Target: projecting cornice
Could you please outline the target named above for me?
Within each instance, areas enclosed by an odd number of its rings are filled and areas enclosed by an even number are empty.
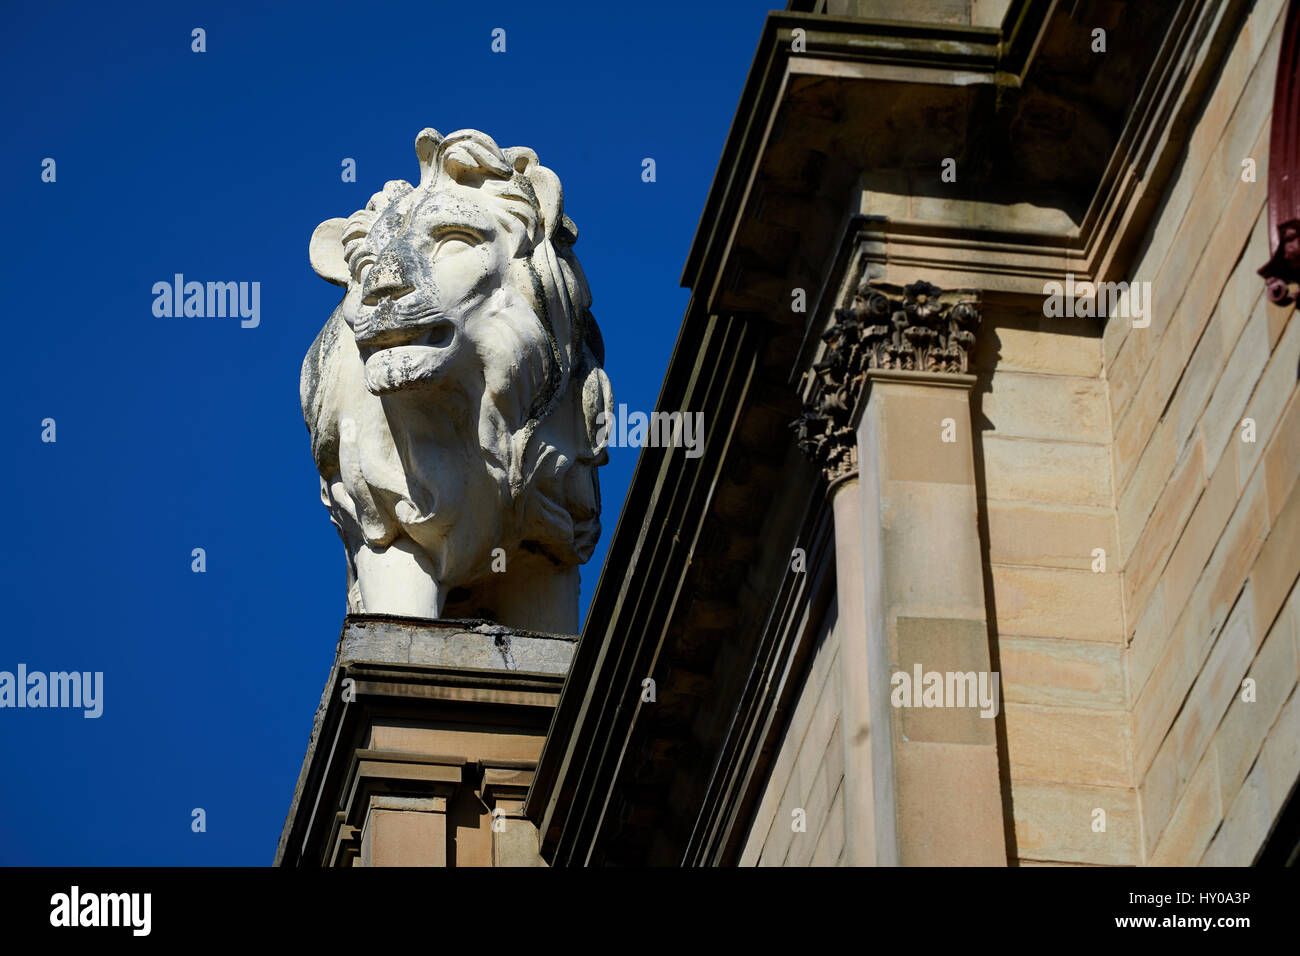
[[[1250,5],[1243,0],[1115,5],[1014,0],[1000,29],[857,20],[802,13],[772,14],[767,21],[682,279],[704,312],[776,314],[795,288],[806,288],[814,315],[818,298],[838,293],[823,270],[853,243],[873,262],[888,262],[893,282],[943,274],[941,283],[1025,294],[1041,292],[1043,280],[1071,272],[1082,280],[1103,281],[1130,268],[1185,146],[1188,130]],[[1092,52],[1090,34],[1098,23],[1106,27],[1106,52]],[[956,161],[954,181],[939,179],[944,160]]]
[[[968,374],[981,318],[978,304],[964,292],[945,293],[932,283],[917,281],[892,294],[887,287],[863,278],[849,307],[836,309],[833,321],[820,338],[825,344],[821,360],[812,367],[812,380],[801,417],[792,423],[800,449],[819,467],[832,485],[857,472],[856,425],[866,380],[872,372],[931,373],[913,376],[917,382]]]

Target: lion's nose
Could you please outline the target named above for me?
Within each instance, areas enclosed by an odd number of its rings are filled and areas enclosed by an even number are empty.
[[[401,254],[390,248],[382,252],[366,276],[362,289],[363,303],[369,306],[377,305],[381,299],[387,298],[396,299],[412,292],[415,287],[408,277],[408,272]]]

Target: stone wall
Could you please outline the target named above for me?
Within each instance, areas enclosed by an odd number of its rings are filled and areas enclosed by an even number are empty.
[[[1136,327],[1127,316],[1101,320],[1047,318],[1013,298],[989,297],[975,371],[981,376],[974,403],[993,645],[1003,680],[1005,765],[1010,781],[1016,853],[1022,863],[1133,864],[1251,863],[1300,775],[1300,707],[1294,694],[1300,660],[1300,505],[1296,479],[1300,469],[1300,324],[1293,308],[1272,306],[1256,270],[1268,259],[1267,182],[1269,122],[1284,3],[1267,0],[1252,10],[1211,90],[1130,274],[1100,278],[1150,283],[1150,327]],[[1242,181],[1242,159],[1255,160],[1255,181]],[[1243,679],[1255,680],[1255,701],[1243,701]]]
[[[1098,322],[1088,319],[1055,318],[991,302],[984,311],[989,324],[977,357],[978,385],[974,409],[982,459],[981,511],[986,515],[988,578],[992,594],[989,610],[1003,689],[1007,771],[1011,782],[1017,856],[1022,860],[1114,864],[1134,863],[1138,841],[1136,798],[1129,777],[1130,732],[1123,664],[1123,620],[1110,461],[1110,430]],[[1094,808],[1107,811],[1107,839],[1095,839],[1090,825]]]
[[[828,610],[819,642],[766,782],[739,862],[741,866],[824,866],[839,863],[844,846],[845,822],[842,790],[844,750],[840,734],[841,684],[835,605]],[[807,830],[798,833],[792,829],[793,810],[804,809]]]
[[[1114,737],[1120,754],[1127,740],[1141,826],[1141,843],[1116,855],[1125,863],[1251,863],[1300,770],[1300,708],[1294,696],[1297,672],[1295,579],[1300,567],[1300,401],[1296,389],[1300,331],[1293,307],[1273,307],[1256,271],[1268,258],[1266,203],[1268,131],[1282,21],[1281,0],[1260,0],[1238,37],[1194,130],[1171,188],[1139,255],[1132,279],[1151,283],[1151,325],[1143,328],[1112,318],[1103,337],[1103,363],[1114,433],[1113,474],[1124,605],[1124,667],[1130,716]],[[1242,159],[1257,163],[1256,182],[1242,182]],[[1244,702],[1242,683],[1248,676],[1257,682],[1255,702]],[[1253,443],[1242,424],[1254,420]]]

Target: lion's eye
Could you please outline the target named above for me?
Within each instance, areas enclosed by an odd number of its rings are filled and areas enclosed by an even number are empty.
[[[369,269],[376,262],[376,257],[370,252],[358,254],[359,250],[353,249],[344,256],[354,281],[358,283],[364,282],[365,276]]]
[[[478,237],[464,230],[454,229],[440,231],[435,234],[435,256],[444,256],[458,253],[474,247],[481,241]]]
[[[360,254],[367,235],[363,232],[355,232],[345,238],[343,242],[343,257],[345,262],[355,275],[359,269]]]

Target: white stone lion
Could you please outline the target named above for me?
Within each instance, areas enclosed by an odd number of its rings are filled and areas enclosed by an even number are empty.
[[[421,182],[391,181],[351,218],[327,220],[312,235],[309,254],[316,273],[347,290],[302,364],[300,395],[321,480],[321,497],[347,549],[349,612],[487,619],[535,630],[570,633],[578,630],[578,565],[589,559],[600,533],[598,469],[608,458],[597,424],[613,407],[600,333],[590,311],[590,290],[572,249],[577,229],[564,213],[560,179],[527,148],[501,149],[484,133],[467,129],[444,136],[428,128],[415,139]]]

